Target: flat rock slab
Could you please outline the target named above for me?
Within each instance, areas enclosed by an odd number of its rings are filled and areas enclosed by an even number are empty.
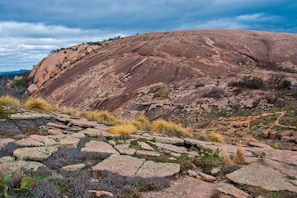
[[[80,170],[86,167],[86,165],[84,164],[76,164],[74,165],[70,165],[62,167],[61,169],[67,171],[71,172],[75,171]]]
[[[169,144],[182,145],[184,144],[184,140],[176,137],[167,137],[157,136],[153,136],[153,138],[154,138],[156,142],[165,143]]]
[[[16,171],[21,169],[25,171],[30,171],[28,170],[37,171],[38,167],[42,167],[44,166],[42,163],[33,161],[29,161],[17,160],[13,157],[9,156],[5,156],[5,157],[0,158],[0,172],[9,173],[15,173]]]
[[[130,148],[129,149],[130,144],[118,144],[120,145],[116,145],[115,147],[121,154],[134,155],[136,151],[136,149]]]
[[[26,112],[22,113],[19,113],[13,114],[12,113],[10,119],[15,119],[13,120],[22,119],[39,119],[43,118],[48,119],[55,117],[52,115],[44,114],[40,113]]]
[[[150,151],[154,151],[155,149],[148,144],[144,142],[138,142],[138,143],[142,149]]]
[[[98,141],[92,140],[88,142],[87,142],[85,146],[80,150],[83,152],[94,152],[96,153],[105,155],[106,154],[110,155],[113,154],[119,154],[112,146],[105,142],[101,141]]]
[[[111,156],[103,161],[92,168],[95,171],[103,171],[101,170],[109,171],[115,173],[117,173],[124,176],[135,176],[136,173],[139,168],[143,165],[144,161],[143,159],[140,159],[126,155],[111,155]]]
[[[114,137],[118,136],[107,132],[104,130],[96,128],[88,128],[82,131],[80,132],[82,132],[86,135],[92,137],[105,137],[109,138],[110,136],[111,138]]]
[[[5,139],[0,139],[0,149],[4,147],[8,144],[15,141],[14,139],[8,138],[3,138]]]
[[[164,177],[171,176],[175,174],[180,172],[180,165],[176,163],[162,163],[150,161],[146,161],[137,172],[137,176],[144,177],[144,178],[155,177]]]
[[[214,184],[202,181],[201,180],[189,177],[187,177],[179,180],[171,184],[169,188],[164,189],[160,191],[152,192],[147,192],[143,193],[141,197],[146,198],[157,198],[155,197],[162,198],[208,198],[217,197],[215,196],[217,192],[215,188],[213,186]]]
[[[225,195],[228,195],[232,197],[241,198],[249,198],[250,196],[249,194],[237,188],[230,184],[225,183],[222,183],[218,184],[216,189],[220,192]]]
[[[235,183],[243,185],[247,185],[251,186],[260,187],[266,190],[271,191],[278,191],[287,190],[291,192],[297,192],[297,187],[292,185],[291,183],[285,181],[287,176],[283,174],[278,171],[266,166],[261,165],[257,164],[252,164],[247,166],[243,166],[242,168],[227,175],[226,176],[228,179]]]
[[[27,160],[25,159],[36,161],[42,161],[48,158],[52,155],[52,153],[56,152],[59,149],[56,147],[31,147],[33,148],[28,147],[30,148],[20,148],[16,149],[13,153],[13,155],[19,159]]]
[[[97,122],[93,121],[90,121],[78,119],[69,119],[69,121],[72,125],[84,128],[94,128],[98,125]]]
[[[159,148],[163,149],[177,153],[182,153],[180,154],[188,153],[187,149],[185,147],[172,145],[170,144],[160,143],[156,142],[155,145]]]

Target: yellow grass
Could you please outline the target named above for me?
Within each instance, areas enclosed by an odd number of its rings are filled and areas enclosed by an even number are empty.
[[[0,99],[0,105],[7,106],[15,107],[20,105],[20,103],[19,99],[16,98],[8,95],[4,95],[6,96],[1,96]]]
[[[206,134],[206,140],[215,142],[224,143],[225,143],[225,141],[222,135],[219,134],[214,132],[209,132],[211,133]]]
[[[133,121],[133,125],[139,130],[145,131],[149,130],[151,124],[149,120],[144,116],[143,115],[138,117]]]
[[[236,164],[247,164],[247,162],[242,149],[241,147],[237,147],[237,150],[233,160]]]
[[[115,126],[108,130],[108,132],[113,134],[124,135],[133,133],[137,132],[137,128],[132,124],[122,124],[124,125],[119,125]]]
[[[24,108],[30,110],[36,111],[44,113],[50,113],[52,109],[52,106],[45,100],[41,98],[31,98],[27,99],[23,105]]]
[[[186,129],[179,125],[175,123],[166,121],[161,119],[159,119],[154,121],[153,121],[151,125],[151,131],[157,133],[164,135],[173,136],[181,137],[184,136],[191,136],[190,131],[189,133]]]
[[[65,106],[58,108],[61,113],[64,114],[70,115],[73,116],[79,116],[80,114],[80,112],[76,109],[72,107],[68,107]]]
[[[234,163],[227,154],[224,153],[223,156],[223,163],[222,164],[224,168],[230,168],[234,166]]]
[[[86,111],[82,113],[81,116],[89,120],[91,120],[98,121],[99,123],[107,125],[112,126],[119,124],[119,121],[110,113],[106,111]]]

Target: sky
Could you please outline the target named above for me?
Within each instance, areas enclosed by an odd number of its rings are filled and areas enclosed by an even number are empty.
[[[100,41],[118,36],[128,36],[151,32],[159,32],[181,30],[212,29],[231,29],[254,30],[297,34],[297,1],[293,0],[82,0],[0,0],[0,71],[10,71],[22,69],[30,69],[44,58],[49,55],[50,51],[61,48],[92,41]]]

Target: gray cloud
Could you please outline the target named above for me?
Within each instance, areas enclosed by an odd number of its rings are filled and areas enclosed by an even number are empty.
[[[141,33],[159,31],[167,31],[187,29],[248,29],[281,32],[297,32],[296,12],[297,6],[297,2],[290,0],[263,0],[259,1],[243,0],[155,0],[148,1],[146,0],[102,0],[98,1],[92,0],[53,0],[49,1],[29,0],[24,1],[14,0],[8,1],[0,1],[0,71],[9,68],[18,67],[23,68],[25,67],[30,68],[48,54],[50,50],[65,47],[84,42],[91,41],[96,41],[120,35],[132,35],[137,33]]]

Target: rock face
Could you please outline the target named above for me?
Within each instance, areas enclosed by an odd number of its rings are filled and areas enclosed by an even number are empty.
[[[98,45],[82,45],[64,49],[52,54],[40,62],[33,70],[30,75],[33,79],[33,83],[28,89],[31,94],[45,96],[51,103],[74,106],[84,109],[103,109],[129,115],[133,112],[144,112],[149,118],[168,117],[175,113],[180,113],[182,108],[187,111],[210,112],[214,106],[219,110],[229,110],[239,105],[240,108],[250,108],[263,99],[261,93],[257,99],[254,92],[242,99],[240,94],[234,94],[232,88],[226,85],[230,82],[240,79],[244,76],[259,76],[268,82],[274,74],[282,73],[296,85],[297,59],[295,47],[297,43],[297,35],[250,31],[228,30],[201,30],[197,31],[186,31],[144,34],[120,39],[109,42],[98,43]],[[215,98],[211,105],[205,104],[202,99],[206,97]],[[259,105],[265,106],[264,99]],[[222,95],[225,99],[219,99]]]

